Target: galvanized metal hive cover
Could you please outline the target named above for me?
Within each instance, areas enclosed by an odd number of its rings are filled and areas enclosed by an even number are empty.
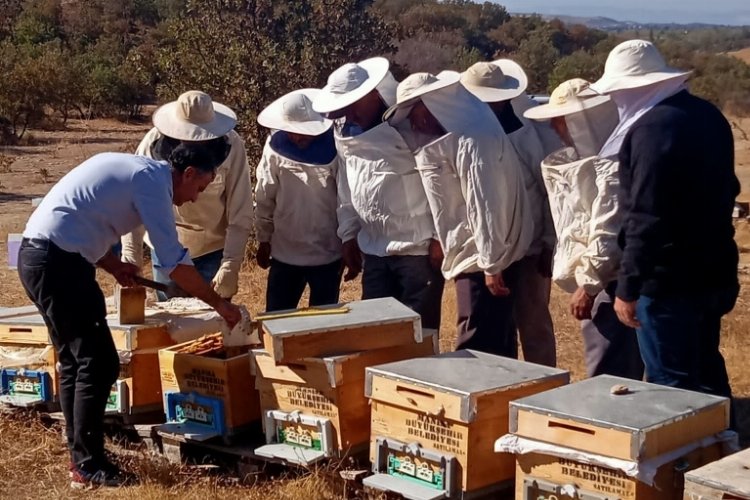
[[[504,388],[508,388],[552,377],[568,376],[566,371],[472,350],[462,350],[429,357],[417,358],[367,368],[366,396],[370,397],[371,379],[374,374],[381,377],[409,382],[447,392],[462,395],[476,395]]]
[[[350,308],[348,313],[327,315],[290,317],[266,320],[262,322],[264,331],[273,337],[282,337],[334,330],[340,330],[365,326],[396,323],[407,321],[414,321],[416,329],[420,329],[420,316],[412,310],[394,298],[385,298],[351,302],[345,305]]]
[[[643,431],[665,425],[682,419],[703,410],[720,405],[726,405],[728,400],[724,398],[670,387],[606,375],[596,377],[527,397],[511,402],[511,428],[519,409],[599,426],[626,431]],[[628,394],[615,395],[610,392],[615,385],[625,385],[629,390]]]

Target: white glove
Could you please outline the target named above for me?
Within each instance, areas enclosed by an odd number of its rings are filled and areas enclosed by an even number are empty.
[[[231,270],[229,263],[224,262],[221,266],[212,280],[212,285],[217,294],[226,299],[230,299],[238,292],[238,272]]]

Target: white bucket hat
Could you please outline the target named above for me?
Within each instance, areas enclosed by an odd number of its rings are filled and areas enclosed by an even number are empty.
[[[223,137],[235,127],[237,121],[235,113],[225,105],[213,102],[209,95],[200,91],[187,91],[179,96],[177,100],[166,104],[158,108],[154,113],[152,119],[154,125],[161,134],[175,139],[187,141],[203,141]]]
[[[325,133],[334,123],[313,110],[312,105],[313,99],[320,93],[320,89],[301,89],[289,93],[279,98],[266,107],[257,117],[258,123],[267,128],[311,136],[315,136]]]
[[[313,109],[319,113],[328,113],[343,109],[361,99],[377,87],[387,74],[389,69],[389,61],[382,57],[375,57],[355,63],[348,63],[340,67],[329,75],[326,85],[313,101]]]
[[[396,104],[390,107],[383,115],[383,119],[389,121],[394,125],[399,123],[407,117],[411,108],[419,97],[433,91],[453,85],[458,83],[460,79],[460,74],[452,71],[443,71],[437,76],[425,72],[415,73],[406,78],[398,85],[396,99]]]
[[[471,93],[484,102],[493,102],[504,101],[516,98],[524,92],[528,85],[528,78],[521,66],[514,61],[507,59],[500,59],[490,62],[479,62],[473,65],[461,74],[461,82]]]
[[[572,114],[595,107],[610,101],[608,96],[599,95],[591,91],[589,82],[579,78],[575,78],[562,83],[553,91],[547,104],[536,106],[528,109],[523,113],[524,117],[535,120],[547,120],[556,117],[564,116]]]
[[[629,40],[618,45],[609,54],[605,64],[604,75],[590,87],[597,93],[604,94],[619,90],[632,89],[649,85],[673,78],[686,77],[692,72],[669,67],[656,47],[650,42],[642,40]]]

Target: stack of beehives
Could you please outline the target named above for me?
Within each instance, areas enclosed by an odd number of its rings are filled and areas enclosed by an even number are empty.
[[[261,321],[265,349],[253,351],[253,368],[261,400],[267,444],[255,451],[262,456],[307,465],[327,457],[335,457],[366,450],[369,443],[370,412],[368,402],[364,394],[365,368],[377,364],[435,354],[435,343],[432,334],[423,332],[419,315],[391,297],[349,303],[336,314],[290,316]]]

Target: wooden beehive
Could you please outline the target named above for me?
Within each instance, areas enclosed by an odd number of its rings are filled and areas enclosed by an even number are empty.
[[[310,358],[289,364],[277,365],[266,350],[253,350],[254,372],[264,414],[274,411],[289,413],[294,412],[318,418],[330,420],[332,430],[335,435],[335,455],[339,456],[366,447],[369,442],[370,408],[364,393],[365,367],[392,361],[432,355],[435,349],[430,338],[426,338],[425,342],[318,358]],[[281,423],[274,435],[276,442],[285,442],[277,439],[290,423]],[[318,431],[301,425],[300,433],[314,434]],[[277,425],[268,419],[266,425]],[[295,441],[296,446],[305,445]]]
[[[370,458],[379,474],[365,480],[368,486],[403,493],[397,488],[418,484],[422,487],[444,490],[449,494],[458,495],[462,492],[474,492],[511,482],[515,471],[514,456],[494,453],[494,441],[508,430],[508,405],[511,400],[566,384],[570,377],[565,371],[474,351],[465,350],[431,357],[386,364],[367,369],[366,394],[371,400],[371,445]],[[388,487],[386,483],[395,484],[395,488]]]
[[[685,476],[685,483],[684,500],[750,500],[750,449],[744,450],[689,472]]]
[[[301,316],[262,320],[261,325],[264,346],[276,363],[290,363],[308,358],[329,356],[338,354],[370,350],[422,342],[422,333],[420,316],[411,309],[392,298],[371,299],[347,303],[348,312],[338,314]]]
[[[219,434],[233,435],[241,432],[250,424],[260,419],[260,409],[258,393],[255,388],[254,378],[250,368],[250,352],[237,348],[237,354],[225,359],[185,353],[175,352],[193,342],[187,342],[159,350],[159,369],[166,414],[170,413],[168,398],[170,393],[178,393],[188,398],[194,395],[199,396],[198,401],[208,401],[220,404],[221,421],[215,426],[216,432],[207,432],[212,435]],[[211,408],[203,408],[207,411]]]
[[[162,395],[159,365],[158,352],[154,351],[145,352],[135,351],[121,357],[120,373],[117,381],[127,387],[127,401],[126,405],[121,405],[119,399],[111,403],[114,408],[122,408],[130,414],[151,412],[162,409]],[[113,389],[113,395],[117,393]]]
[[[702,445],[702,441],[728,429],[729,403],[728,399],[642,382],[604,375],[511,402],[510,433],[533,444],[554,445],[553,451],[517,454],[516,497],[521,498],[545,498],[549,495],[559,496],[556,489],[573,484],[576,494],[597,498],[616,498],[627,500],[682,499],[682,473],[722,457],[722,443]],[[613,463],[633,464],[634,468],[650,466],[657,468],[653,481],[642,481],[641,476],[627,475],[625,470],[612,467]],[[627,391],[615,390],[620,386],[627,387]]]
[[[109,315],[107,320],[117,351],[133,351],[141,349],[149,349],[165,347],[174,344],[164,321],[147,318],[143,324],[133,325],[124,325],[120,323],[115,315]],[[0,345],[6,342],[43,345],[49,344],[47,328],[41,316],[36,309],[24,308],[18,308],[20,313],[13,316],[0,317]]]
[[[9,390],[5,391],[1,389],[0,400],[7,404],[20,405],[43,403],[53,403],[56,397],[59,379],[56,369],[57,354],[50,342],[46,327],[34,306],[12,308],[0,308],[0,369],[12,370],[17,373],[13,378],[25,378],[20,374],[25,371],[36,372],[49,379],[49,391],[44,391],[45,397],[41,397],[40,391],[26,391],[17,394]],[[28,325],[28,318],[38,316],[40,323]]]

